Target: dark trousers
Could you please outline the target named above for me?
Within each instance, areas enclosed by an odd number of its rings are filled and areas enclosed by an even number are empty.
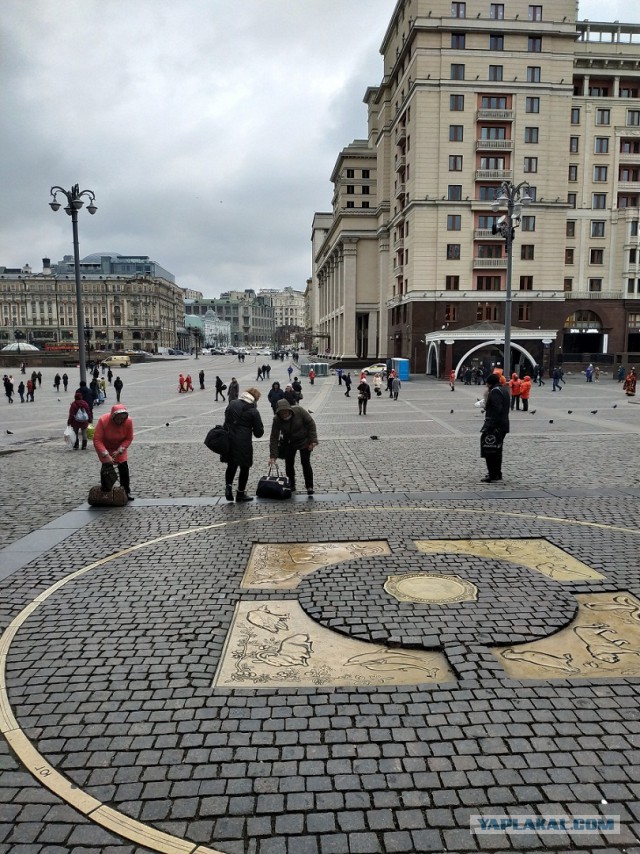
[[[522,398],[522,405],[523,411],[528,411],[528,405],[529,401],[528,398]]]
[[[359,414],[366,414],[367,410],[367,405],[368,399],[366,398],[360,398],[359,396],[358,400],[358,404]]]
[[[488,475],[491,479],[496,479],[502,476],[502,447],[496,453],[486,456],[485,459],[487,467]]]
[[[127,495],[130,491],[130,474],[128,464],[128,462],[123,462],[121,463],[117,463],[117,466],[119,474],[120,485],[124,488]],[[109,491],[105,489],[105,485],[103,481],[102,485],[103,491]]]
[[[310,461],[311,452],[306,447],[299,450],[305,485],[307,489],[313,489],[313,472]],[[284,458],[286,475],[290,482],[291,487],[295,489],[295,463],[296,449],[287,449]]]
[[[239,492],[244,492],[247,485],[250,469],[246,466],[239,466],[233,463],[228,463],[225,475],[225,485],[232,485],[238,468],[239,468],[238,489]]]
[[[520,396],[518,395],[512,395],[511,399],[511,403],[510,407],[512,411],[514,408],[518,410],[520,409]]]

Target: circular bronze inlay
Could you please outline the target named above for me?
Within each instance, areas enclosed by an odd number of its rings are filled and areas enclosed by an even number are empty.
[[[390,575],[384,585],[384,589],[398,601],[433,604],[444,604],[465,601],[476,601],[478,589],[471,583],[455,575],[437,575],[421,573]]]

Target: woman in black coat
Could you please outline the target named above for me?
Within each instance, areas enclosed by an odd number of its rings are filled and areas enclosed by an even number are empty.
[[[259,390],[250,387],[226,407],[224,423],[230,433],[230,453],[228,458],[221,459],[228,464],[225,475],[225,498],[229,501],[233,501],[233,483],[236,473],[239,467],[238,488],[235,499],[237,503],[254,500],[252,496],[247,496],[246,489],[250,469],[253,463],[253,454],[252,437],[259,438],[265,433],[261,417],[257,407],[257,402],[261,396]]]
[[[281,388],[280,383],[276,381],[272,385],[272,387],[268,394],[268,399],[275,414],[276,406],[278,401],[284,398],[285,394]]]

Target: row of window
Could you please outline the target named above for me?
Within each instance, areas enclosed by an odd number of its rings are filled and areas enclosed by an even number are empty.
[[[640,140],[621,139],[619,149],[620,154],[629,155],[640,154]],[[594,154],[608,154],[610,149],[610,137],[595,137],[594,142]],[[573,154],[579,153],[580,147],[580,137],[576,136],[571,136],[569,140],[569,152]]]
[[[480,110],[505,110],[510,109],[510,100],[505,96],[481,96]],[[611,126],[611,108],[600,108],[595,111],[595,126]],[[540,98],[536,96],[526,96],[525,101],[525,112],[531,114],[538,114],[540,110]],[[461,94],[450,94],[450,111],[455,112],[464,111],[465,95]],[[626,127],[640,127],[640,109],[626,109]],[[575,126],[581,124],[582,107],[571,107],[571,125]],[[527,70],[527,82],[540,82],[539,68],[531,66]],[[451,65],[452,79],[464,80],[464,65]],[[490,66],[500,70],[503,66]],[[490,78],[496,80],[503,78],[497,76]],[[499,70],[494,74],[501,74]],[[632,145],[631,141],[626,141]]]
[[[505,38],[503,34],[491,34],[489,37],[489,49],[492,51],[505,51]],[[466,33],[451,32],[451,48],[457,50],[464,50],[466,47]],[[528,37],[527,52],[534,53],[542,53],[542,37],[538,35],[533,35]]]
[[[465,64],[455,63],[450,64],[450,80],[462,81],[465,80],[466,68]],[[494,82],[500,82],[504,80],[504,67],[501,65],[489,65],[487,80]],[[541,66],[528,66],[526,72],[526,82],[531,83],[541,83]]]
[[[618,180],[623,183],[626,182],[640,182],[640,167],[632,167],[620,166],[618,174]],[[608,166],[604,165],[593,166],[593,182],[608,182]],[[569,182],[578,182],[578,164],[570,164],[568,168],[568,178]]]
[[[476,317],[477,321],[498,321],[502,314],[501,308],[498,303],[493,302],[489,303],[478,303]],[[517,317],[518,321],[529,321],[531,317],[531,311],[532,305],[529,303],[517,303]],[[458,304],[453,303],[444,305],[444,319],[448,322],[454,322],[458,320]]]
[[[608,108],[598,108],[595,112],[595,126],[607,126],[611,124],[611,110]],[[632,127],[636,127],[640,126],[640,110],[636,109],[627,109],[626,114],[626,126]],[[573,107],[571,110],[571,124],[575,126],[581,123],[581,107]]]
[[[477,255],[474,257],[481,258],[489,258],[498,259],[502,258],[502,245],[497,243],[489,245],[480,245],[476,247]],[[446,260],[461,260],[461,244],[457,243],[451,243],[446,245]],[[532,244],[520,244],[520,256],[521,260],[535,260],[535,246]]]
[[[504,20],[505,3],[489,3],[489,17],[493,20]],[[467,2],[451,2],[451,17],[458,18],[466,18],[467,6]],[[543,6],[539,4],[528,5],[528,21],[543,21]]]
[[[346,168],[346,179],[356,179],[356,170],[352,168]],[[360,177],[363,179],[370,179],[370,171],[371,170],[367,169],[360,170]]]
[[[480,99],[480,110],[504,110],[511,109],[509,100],[506,96],[490,95],[483,95]],[[465,99],[465,94],[450,94],[450,111],[455,112],[459,112],[464,111]],[[527,96],[525,99],[525,113],[540,113],[540,98],[537,96]]]

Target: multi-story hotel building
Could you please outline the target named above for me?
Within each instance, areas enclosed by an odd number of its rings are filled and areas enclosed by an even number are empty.
[[[332,178],[335,188],[332,214],[316,214],[310,300],[314,332],[329,336],[331,352],[342,357],[409,357],[414,371],[443,372],[468,362],[499,362],[506,304],[511,306],[513,362],[640,361],[640,24],[579,22],[576,0],[489,2],[485,0],[398,0],[381,47],[384,63],[382,83],[367,90],[368,136],[340,152]],[[531,202],[517,222],[512,250],[511,300],[505,301],[508,265],[504,238],[491,232],[499,215],[492,206],[504,183],[527,183]]]
[[[184,308],[187,323],[190,324],[189,316],[204,318],[211,310],[219,320],[228,322],[230,331],[230,343],[235,346],[251,346],[269,344],[273,341],[275,328],[274,321],[274,311],[268,297],[257,295],[251,288],[243,291],[230,291],[221,294],[219,298],[186,300]]]
[[[158,347],[175,347],[178,323],[182,322],[184,312],[182,291],[175,283],[174,276],[145,256],[122,256],[115,253],[95,253],[80,261],[81,288],[85,331],[89,348],[104,351],[140,350],[157,353]],[[60,263],[52,265],[45,257],[42,273],[33,273],[28,265],[19,269],[0,268],[0,346],[19,338],[45,349],[55,346],[77,346],[77,309],[75,273],[72,256],[66,256]]]

